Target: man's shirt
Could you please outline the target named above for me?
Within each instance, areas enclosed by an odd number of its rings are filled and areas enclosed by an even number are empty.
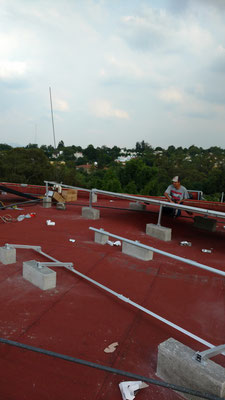
[[[187,189],[183,186],[181,185],[179,189],[176,189],[172,183],[171,185],[169,185],[165,192],[171,196],[172,200],[176,202],[180,201],[184,199],[188,199],[189,197],[189,195]]]

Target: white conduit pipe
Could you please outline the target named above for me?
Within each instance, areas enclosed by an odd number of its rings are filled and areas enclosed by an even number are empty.
[[[67,269],[86,280],[106,291],[115,296],[119,299],[129,304],[151,316],[157,319],[171,327],[177,330],[187,336],[205,345],[206,347],[213,348],[216,346],[212,344],[184,329],[173,323],[162,317],[143,307],[134,302],[128,298],[114,291],[94,280],[81,273],[73,268],[64,266]],[[56,262],[60,262],[58,260],[50,256],[42,251],[38,249],[33,247],[38,253]],[[225,352],[221,354],[225,355]],[[10,245],[13,246],[17,246],[15,245]]]
[[[89,227],[90,230],[103,234],[107,235],[111,237],[112,237],[139,247],[147,249],[160,254],[177,260],[194,266],[217,274],[225,277],[225,272],[205,265],[192,260],[180,257],[175,255],[143,244],[136,241],[133,241],[108,232],[103,230],[104,229],[98,229],[91,227]]]

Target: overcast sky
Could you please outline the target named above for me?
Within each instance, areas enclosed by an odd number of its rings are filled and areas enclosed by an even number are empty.
[[[166,148],[170,145],[188,147],[193,144],[205,148],[212,146],[225,147],[225,0],[0,0],[0,143],[25,146],[29,143],[54,145],[52,129],[49,89],[51,86],[56,142],[63,140],[66,146],[74,144],[86,147],[90,144],[101,146],[135,147],[136,142],[144,140],[154,147],[159,146]]]

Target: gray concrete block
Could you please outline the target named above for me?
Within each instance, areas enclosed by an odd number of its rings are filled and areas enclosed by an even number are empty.
[[[194,219],[194,227],[202,229],[213,232],[214,231],[216,230],[216,226],[217,222],[215,219],[199,216],[195,216]]]
[[[59,201],[56,205],[56,209],[62,210],[66,210],[66,203],[60,202]]]
[[[105,234],[97,232],[95,232],[95,242],[100,244],[104,244],[102,245],[106,244],[109,239],[109,236]]]
[[[16,263],[16,249],[12,248],[0,247],[0,262],[6,265]]]
[[[147,234],[154,237],[164,241],[170,241],[171,239],[172,228],[163,227],[159,225],[151,224],[147,224],[146,227],[146,234]]]
[[[211,360],[207,360],[206,364],[199,363],[193,359],[195,351],[174,339],[170,338],[159,345],[158,350],[157,371],[157,375],[162,379],[167,382],[186,387],[191,389],[209,393],[219,397],[225,397],[225,369]],[[179,394],[190,400],[198,399],[198,397],[182,393]]]
[[[138,202],[130,202],[129,205],[129,209],[140,211],[142,211],[146,209],[146,205],[143,204]]]
[[[82,210],[82,217],[87,219],[91,219],[95,220],[100,218],[100,211],[97,209],[90,207],[83,207]]]
[[[44,197],[43,200],[43,208],[51,208],[52,204],[52,198],[50,197]]]
[[[138,246],[134,244],[128,243],[124,241],[123,243],[122,241],[122,253],[129,255],[142,260],[147,261],[152,260],[153,258],[153,252],[150,250],[144,248],[138,247]]]
[[[23,278],[27,280],[36,286],[43,290],[45,290],[52,289],[56,287],[56,272],[46,267],[45,266],[40,268],[37,266],[37,262],[35,260],[31,260],[29,261],[23,262]]]

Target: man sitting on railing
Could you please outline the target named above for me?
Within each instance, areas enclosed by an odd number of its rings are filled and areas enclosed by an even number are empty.
[[[186,199],[190,198],[189,194],[187,190],[184,186],[181,185],[179,176],[175,176],[172,180],[172,184],[169,185],[164,194],[166,198],[169,202],[179,204],[183,204],[183,200]],[[175,217],[177,217],[181,215],[181,210],[179,209],[172,208],[168,208],[168,213],[166,209],[166,213],[170,214]],[[187,211],[188,213],[193,214],[191,213]]]

